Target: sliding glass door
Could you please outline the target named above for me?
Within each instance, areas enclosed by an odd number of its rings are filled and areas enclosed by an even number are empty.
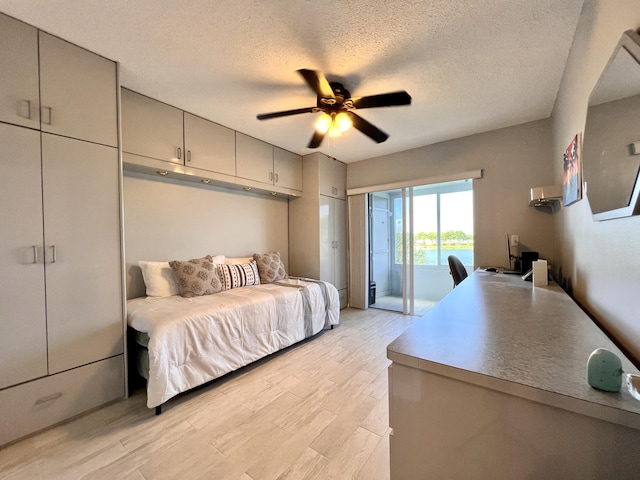
[[[459,181],[375,192],[369,195],[370,255],[370,288],[369,303],[371,307],[388,309],[414,315],[422,315],[450,291],[452,286],[447,259],[449,255],[457,255],[469,269],[473,269],[473,196],[471,179]]]

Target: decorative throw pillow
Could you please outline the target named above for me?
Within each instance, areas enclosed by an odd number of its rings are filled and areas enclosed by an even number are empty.
[[[222,264],[217,265],[218,271],[224,290],[245,286],[258,285],[260,284],[260,279],[258,269],[255,261],[252,260],[251,262],[242,264],[234,264],[230,265]]]
[[[278,280],[284,279],[288,277],[287,273],[278,251],[273,251],[266,254],[254,254],[252,258],[256,261],[259,272],[261,283],[272,283]]]
[[[146,295],[152,297],[166,297],[176,295],[180,295],[180,289],[172,270],[168,262],[139,261],[138,264],[141,268],[142,274],[146,288]]]
[[[181,295],[186,298],[197,296],[213,294],[222,291],[222,284],[219,277],[211,256],[208,256],[203,258],[186,261],[173,261],[169,262],[180,289]]]

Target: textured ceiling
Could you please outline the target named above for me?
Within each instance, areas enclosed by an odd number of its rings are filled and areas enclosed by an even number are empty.
[[[365,0],[361,1],[249,0],[0,0],[1,11],[119,62],[122,85],[299,154],[312,153],[306,146],[311,136],[315,113],[258,122],[255,117],[258,113],[313,106],[317,99],[295,71],[301,68],[322,70],[330,80],[339,80],[356,97],[405,89],[414,98],[411,106],[361,110],[358,114],[391,135],[387,141],[378,145],[354,129],[338,139],[325,139],[319,150],[348,163],[550,116],[584,0]]]

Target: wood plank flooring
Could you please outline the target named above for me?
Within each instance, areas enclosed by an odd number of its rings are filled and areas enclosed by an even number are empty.
[[[161,416],[155,417],[153,409],[146,409],[145,390],[138,390],[130,397],[0,449],[0,479],[129,479],[220,479],[241,480],[294,479],[345,479],[384,480],[389,479],[388,398],[386,346],[418,318],[381,310],[344,309],[338,327],[198,389],[167,402]]]

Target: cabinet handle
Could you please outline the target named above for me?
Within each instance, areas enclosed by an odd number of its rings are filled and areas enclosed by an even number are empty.
[[[182,150],[179,146],[177,149],[177,158],[180,159],[182,158]]]
[[[189,163],[191,160],[191,151],[189,150],[187,150],[186,154],[186,158]]]
[[[51,248],[52,250],[52,260],[49,262],[48,263],[52,263],[50,264],[56,263],[57,257],[57,250],[55,245],[53,245],[49,247],[45,247],[45,257],[44,262],[47,263],[46,259],[46,248]]]
[[[275,177],[275,183],[278,183],[278,175],[276,172]]]
[[[38,262],[38,249],[37,245],[33,245],[32,247],[33,251],[33,264],[37,264]]]
[[[272,181],[273,181],[273,172],[270,172],[269,175],[269,180]]]
[[[22,117],[30,120],[31,118],[31,102],[28,100],[21,100],[20,105],[20,111],[19,115]]]
[[[42,123],[47,125],[51,125],[52,123],[52,107],[42,107]]]
[[[56,400],[62,396],[62,392],[58,392],[41,398],[35,401],[34,405],[41,405],[52,402]]]

